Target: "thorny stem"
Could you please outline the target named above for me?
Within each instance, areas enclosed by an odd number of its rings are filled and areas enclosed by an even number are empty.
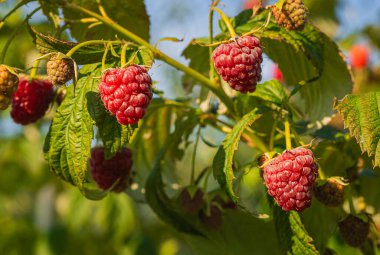
[[[230,21],[226,15],[225,15],[223,11],[216,7],[212,7],[211,9],[217,12],[218,12],[218,13],[222,19],[226,26],[232,38],[238,37],[237,36],[237,35]]]
[[[69,8],[74,9],[87,14],[101,21],[106,25],[110,27],[114,30],[122,34],[131,40],[138,44],[142,45],[146,47],[153,52],[154,56],[159,59],[176,68],[186,73],[202,83],[217,95],[220,99],[233,114],[235,112],[233,103],[231,99],[224,91],[219,88],[219,86],[200,73],[193,69],[186,66],[162,52],[145,40],[118,24],[113,20],[108,17],[104,17],[92,11],[76,5],[71,3],[66,3],[65,7]]]
[[[34,9],[31,13],[27,15],[23,22],[15,29],[4,46],[0,57],[0,63],[4,63],[5,57],[5,56],[10,45],[12,41],[16,36],[25,23],[37,12],[41,9],[41,7],[37,7],[39,8]]]
[[[65,54],[67,55],[65,56],[71,57],[76,51],[85,46],[95,44],[104,44],[109,43],[116,44],[120,44],[123,42],[119,41],[115,41],[97,40],[92,40],[84,42],[78,44]]]
[[[192,158],[192,167],[191,169],[190,182],[192,186],[194,183],[195,170],[195,166],[196,154],[199,141],[200,136],[201,126],[199,126],[197,131],[196,138],[193,151]]]
[[[287,150],[291,150],[292,148],[291,139],[290,126],[289,121],[290,120],[286,119],[284,124],[285,126],[285,134],[286,144],[286,148]]]

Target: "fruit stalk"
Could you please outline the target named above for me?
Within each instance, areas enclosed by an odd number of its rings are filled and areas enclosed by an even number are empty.
[[[228,18],[224,13],[223,11],[216,7],[212,7],[212,10],[217,11],[220,16],[225,24],[232,38],[238,37],[237,36],[237,35],[231,23]]]
[[[292,149],[291,140],[290,128],[290,124],[288,119],[287,118],[284,124],[285,126],[285,132],[286,148],[287,150],[291,150]]]

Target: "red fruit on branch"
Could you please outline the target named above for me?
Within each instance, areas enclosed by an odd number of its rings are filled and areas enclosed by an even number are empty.
[[[273,78],[281,82],[284,82],[284,79],[283,74],[279,67],[277,66],[279,65],[275,65],[273,68]]]
[[[49,81],[36,79],[28,80],[21,78],[16,92],[12,95],[12,105],[11,116],[15,122],[20,124],[25,125],[35,122],[39,119],[43,117],[54,97],[54,92],[52,84]]]
[[[368,65],[369,55],[369,51],[367,47],[363,45],[357,44],[359,45],[355,45],[350,49],[349,54],[349,59],[351,64],[353,68],[357,68],[358,69],[366,67]]]
[[[311,150],[300,147],[290,150],[286,150],[279,156],[270,160],[270,161],[264,164],[263,178],[268,191],[269,195],[273,197],[278,205],[285,211],[295,210],[300,212],[310,206],[312,197],[312,187],[318,174],[318,166],[314,160],[313,154]]]
[[[258,38],[250,36],[239,37],[236,41],[219,45],[213,52],[212,57],[215,67],[219,75],[234,89],[243,93],[255,91],[257,83],[261,80],[261,64],[263,60],[262,55],[262,49]]]
[[[114,185],[115,185],[112,189],[113,192],[120,192],[124,190],[128,185],[130,175],[132,166],[132,152],[128,149],[125,148],[118,152],[110,159],[105,159],[104,148],[97,147],[92,149],[91,153],[91,157],[89,161],[90,165],[90,171],[93,179],[98,185],[101,189],[106,190],[110,189]]]
[[[126,68],[121,68],[109,69],[104,72],[99,88],[102,100],[106,109],[110,111],[111,114],[116,116],[118,122],[123,125],[134,124],[144,117],[147,108],[152,98],[152,90],[151,92],[152,82],[151,78],[144,67],[136,65],[133,65]]]

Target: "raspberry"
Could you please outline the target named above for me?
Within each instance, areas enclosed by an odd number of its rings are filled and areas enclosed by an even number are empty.
[[[136,65],[133,65],[126,68],[107,69],[102,76],[102,80],[99,86],[101,97],[106,109],[110,111],[112,115],[116,115],[117,121],[123,125],[134,124],[145,115],[146,109],[148,106],[152,97],[151,86],[152,86],[152,82],[151,78],[144,67]]]
[[[112,191],[117,193],[123,191],[128,185],[129,177],[131,172],[132,164],[132,152],[128,149],[125,148],[115,154],[115,156],[107,160],[105,157],[104,148],[100,147],[94,147],[91,152],[91,157],[89,161],[90,165],[90,171],[93,179],[98,185],[101,189],[106,190],[110,189],[115,183],[115,185],[112,189]]]
[[[195,214],[199,212],[203,205],[203,198],[204,194],[203,193],[200,189],[196,189],[195,193],[193,194],[192,195],[188,188],[184,188],[186,189],[183,189],[179,196],[180,202],[181,207],[188,213],[191,214]]]
[[[15,122],[20,124],[25,125],[35,122],[39,119],[43,117],[53,99],[54,95],[53,87],[51,83],[45,80],[38,80],[36,79],[28,80],[21,78],[16,92],[12,95],[12,105],[11,116]]]
[[[363,245],[369,235],[370,225],[368,221],[367,222],[360,218],[351,214],[349,214],[344,220],[338,223],[339,230],[344,240],[351,246],[355,247],[359,247]]]
[[[261,81],[261,64],[263,60],[262,55],[262,49],[258,38],[250,36],[245,36],[237,39],[236,41],[220,45],[213,51],[212,58],[216,69],[219,74],[233,89],[243,93],[255,91],[257,82]]]
[[[272,8],[272,12],[277,23],[281,26],[289,30],[302,30],[304,27],[306,23],[307,17],[307,9],[304,4],[301,0],[286,0],[283,5],[281,11],[275,4]]]
[[[349,54],[350,62],[353,68],[358,68],[356,69],[364,68],[368,65],[369,53],[369,51],[367,47],[363,45],[355,45],[350,49]]]
[[[72,59],[64,56],[63,54],[57,53],[52,55],[47,63],[47,74],[49,79],[52,83],[54,85],[63,85],[70,80],[73,79],[75,73],[74,68],[74,63]]]
[[[318,166],[314,161],[312,150],[300,147],[290,150],[286,150],[279,156],[271,160],[264,165],[264,169],[263,176],[265,184],[268,189],[268,193],[274,198],[278,205],[285,211],[295,210],[300,212],[310,206],[312,195],[312,188],[318,173]]]
[[[327,206],[334,207],[340,206],[344,201],[343,185],[341,184],[336,180],[332,178],[328,178],[325,183],[321,185],[315,185],[313,188],[314,194],[317,199],[321,202]]]
[[[273,78],[279,81],[280,82],[284,82],[284,78],[282,72],[278,66],[279,65],[275,65],[273,69]]]
[[[0,65],[0,110],[5,110],[10,105],[11,101],[11,97],[13,93],[17,88],[18,82],[19,84],[19,79],[15,72],[10,68],[4,65]]]
[[[199,217],[204,226],[208,229],[213,230],[218,230],[222,223],[222,213],[220,209],[215,205],[211,204],[209,210],[209,212],[205,211],[201,211],[199,215]]]

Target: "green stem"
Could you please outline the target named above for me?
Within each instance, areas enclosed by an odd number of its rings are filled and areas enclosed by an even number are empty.
[[[34,61],[30,74],[30,77],[33,78],[37,75],[38,67],[39,67],[40,59],[38,59]]]
[[[65,54],[67,55],[65,56],[71,57],[76,51],[85,46],[95,44],[104,44],[108,43],[119,44],[123,43],[120,41],[115,41],[97,40],[91,40],[89,41],[83,42],[78,44]]]
[[[291,138],[290,127],[289,120],[287,119],[284,124],[285,126],[285,134],[286,144],[286,148],[287,150],[291,150],[292,148],[291,142]]]
[[[190,182],[192,186],[194,184],[195,168],[196,153],[199,141],[200,136],[201,126],[199,126],[198,129],[196,136],[197,136],[196,139],[194,146],[192,157],[192,167],[191,169]]]
[[[146,47],[153,52],[154,56],[179,70],[184,72],[191,76],[200,82],[214,92],[232,113],[234,112],[234,106],[231,98],[212,81],[200,73],[193,69],[186,66],[174,59],[165,54],[156,48],[148,42],[135,34],[126,29],[120,25],[110,18],[104,17],[94,12],[77,5],[69,3],[65,3],[65,8],[70,8],[87,14],[101,21],[106,25],[110,27],[114,30],[122,34],[128,38],[136,43]]]
[[[209,54],[210,70],[209,77],[210,75],[210,80],[214,81],[215,76],[215,72],[214,65],[212,59],[213,48],[211,47],[209,47]],[[210,9],[209,16],[209,34],[210,44],[214,43],[213,42],[213,15],[214,13],[212,9]],[[214,3],[215,2],[211,3],[214,4]]]
[[[40,7],[38,7],[29,14],[28,14],[24,20],[13,32],[6,43],[5,44],[2,51],[0,58],[0,63],[4,63],[5,57],[5,56],[10,45],[12,41],[16,36],[25,23],[37,12],[42,8]]]
[[[326,178],[326,176],[322,168],[321,169],[320,165],[318,171],[319,177],[321,180],[325,180]]]
[[[346,189],[347,191],[347,197],[349,204],[350,213],[354,215],[356,215],[356,212],[355,207],[353,202],[352,193],[352,189],[351,185]]]
[[[129,44],[126,43],[122,48],[121,57],[121,66],[123,67],[125,66],[127,62],[126,61],[126,54]]]
[[[273,151],[274,143],[275,129],[276,131],[278,121],[278,117],[276,117],[274,122],[272,128],[270,135],[269,144],[269,151]]]
[[[110,45],[110,43],[107,43],[106,47],[104,51],[104,53],[102,59],[102,70],[103,72],[106,68],[106,62],[109,49]]]
[[[216,7],[212,7],[212,10],[216,11],[221,17],[223,21],[227,27],[228,30],[232,38],[238,37],[237,36],[237,35],[230,21],[226,15],[225,15],[223,11]]]
[[[37,1],[35,0],[25,0],[23,1],[22,1],[19,3],[9,12],[0,20],[0,23],[5,21],[7,18],[21,7],[29,3],[30,2]]]

